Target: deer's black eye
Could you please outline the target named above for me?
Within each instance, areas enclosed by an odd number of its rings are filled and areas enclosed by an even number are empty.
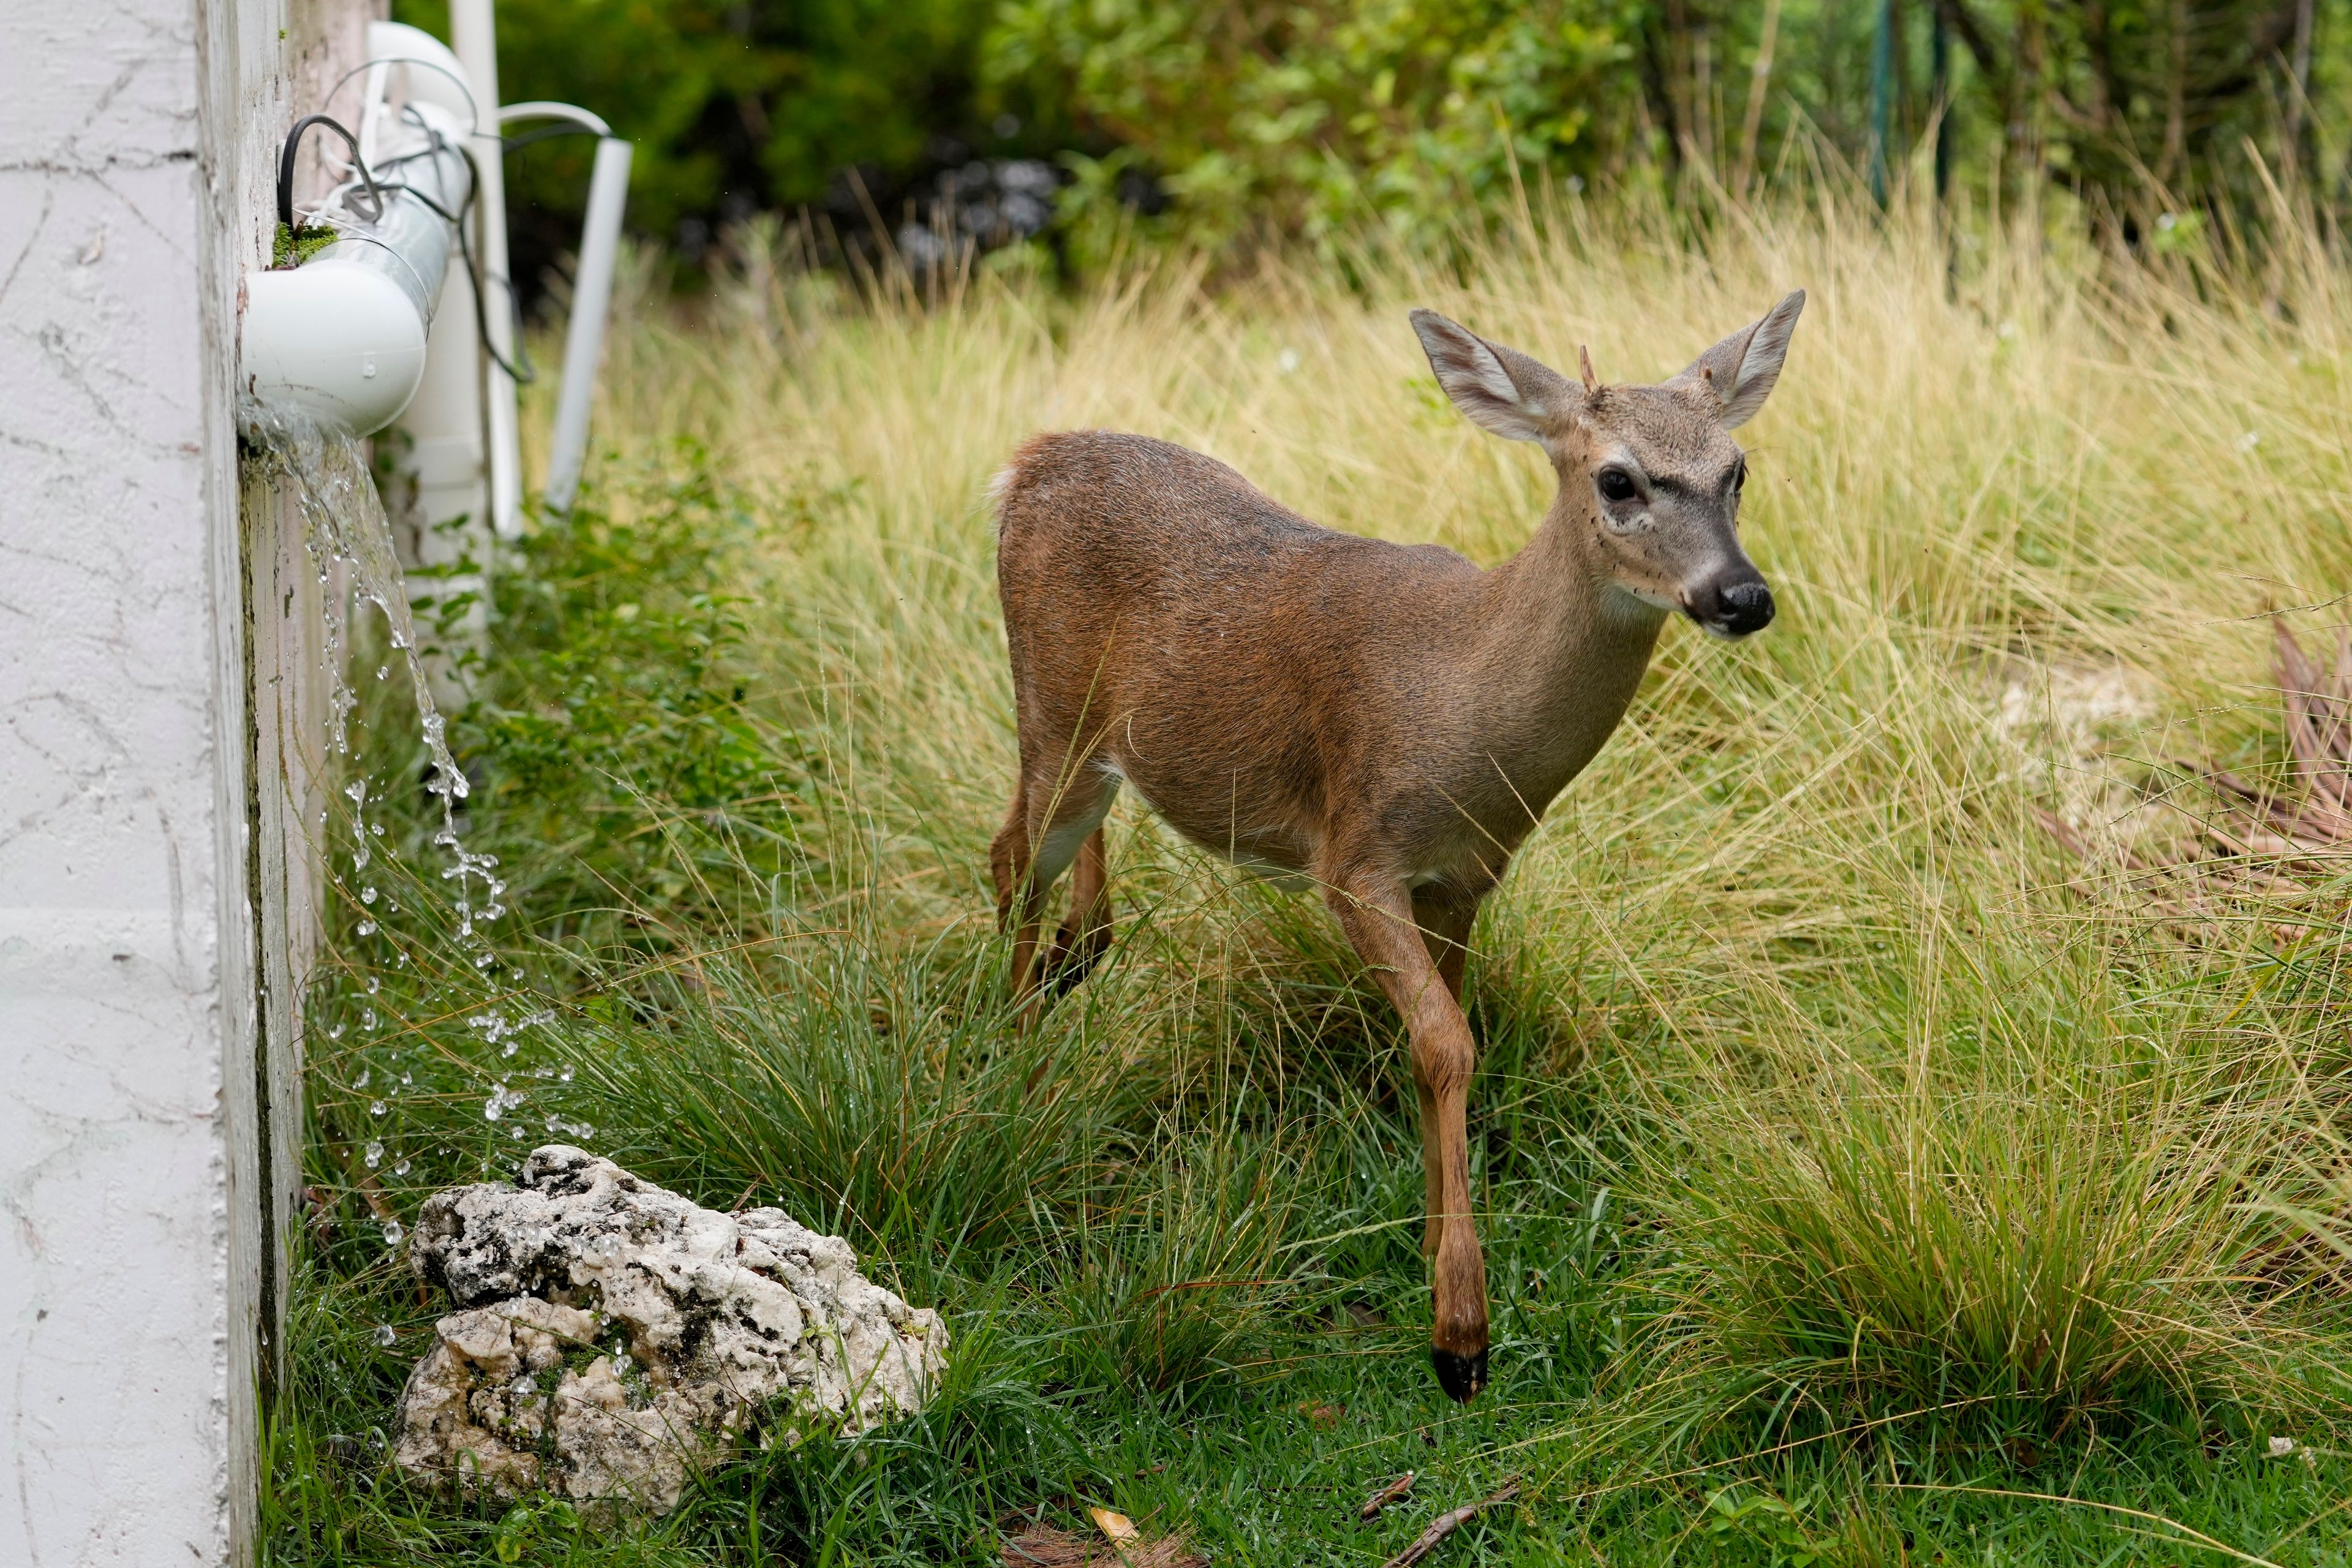
[[[1630,475],[1622,469],[1612,468],[1601,470],[1597,476],[1597,485],[1601,495],[1609,500],[1621,502],[1633,499],[1637,493],[1637,488]]]
[[[1748,474],[1748,466],[1743,458],[1737,467],[1732,476],[1731,488],[1735,494],[1743,489]]]

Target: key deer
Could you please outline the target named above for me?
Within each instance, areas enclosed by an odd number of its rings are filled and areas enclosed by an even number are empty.
[[[1440,546],[1392,544],[1323,528],[1292,512],[1209,457],[1139,436],[1090,430],[1043,435],[1024,445],[998,480],[999,575],[1017,709],[1019,780],[991,858],[1001,917],[1014,937],[1011,980],[1027,1016],[1082,979],[1110,944],[1112,914],[1102,824],[1124,784],[1194,844],[1256,871],[1315,885],[1408,1026],[1426,1165],[1426,1248],[1433,1268],[1433,1364],[1445,1392],[1466,1402],[1486,1383],[1489,1319],[1467,1173],[1465,1107],[1475,1052],[1459,999],[1475,913],[1542,812],[1609,738],[1634,694],[1666,616],[1678,612],[1715,636],[1744,638],[1772,620],[1775,602],[1736,533],[1747,460],[1729,433],[1755,414],[1777,383],[1804,296],[1797,291],[1661,384],[1599,384],[1582,351],[1580,384],[1427,310],[1410,318],[1440,384],[1464,416],[1496,436],[1538,445],[1558,474],[1558,497],[1527,547],[1488,571]],[[1039,924],[1047,890],[1075,866],[1070,913],[1041,953]]]

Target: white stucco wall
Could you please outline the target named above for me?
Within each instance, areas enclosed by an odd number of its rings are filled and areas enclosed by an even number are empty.
[[[279,1200],[289,1181],[292,1068],[283,1028],[272,1054],[257,1020],[289,1005],[256,977],[289,974],[283,889],[259,899],[264,858],[248,822],[283,820],[249,795],[245,550],[276,558],[278,509],[261,495],[244,530],[230,401],[238,276],[265,254],[272,153],[297,101],[357,58],[362,0],[22,0],[0,5],[0,1566],[228,1563],[249,1544],[254,1404]],[[267,912],[278,948],[263,964],[254,931]],[[275,662],[272,620],[252,640]],[[275,1138],[258,1101],[278,1098]]]

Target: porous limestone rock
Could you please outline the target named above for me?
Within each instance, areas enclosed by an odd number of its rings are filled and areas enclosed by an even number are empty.
[[[774,1207],[730,1215],[703,1208],[578,1148],[548,1144],[525,1159],[519,1185],[484,1184],[444,1191],[427,1201],[413,1234],[411,1262],[420,1279],[446,1288],[459,1309],[436,1323],[437,1346],[414,1368],[403,1397],[395,1463],[430,1486],[483,1487],[502,1497],[544,1489],[580,1501],[625,1501],[657,1513],[675,1508],[691,1467],[706,1466],[748,1437],[796,1439],[799,1420],[824,1420],[850,1433],[923,1405],[944,1370],[947,1331],[936,1311],[917,1309],[861,1276],[844,1239],[814,1234]]]

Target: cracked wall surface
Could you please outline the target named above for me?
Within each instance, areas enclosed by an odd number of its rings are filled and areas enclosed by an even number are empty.
[[[256,805],[278,781],[254,773],[247,655],[280,665],[282,625],[246,626],[247,561],[283,558],[277,498],[242,494],[230,411],[239,278],[266,256],[277,137],[361,53],[365,0],[79,0],[0,6],[0,1565],[207,1564],[236,1560],[250,1542],[255,1393],[266,1373],[267,1279],[282,1272],[276,1215],[291,1175],[291,1031],[264,1046],[263,1017],[291,1015],[257,976],[291,973],[283,951],[263,964],[256,931],[290,948],[284,868],[268,894],[254,822],[281,832],[284,816]]]

